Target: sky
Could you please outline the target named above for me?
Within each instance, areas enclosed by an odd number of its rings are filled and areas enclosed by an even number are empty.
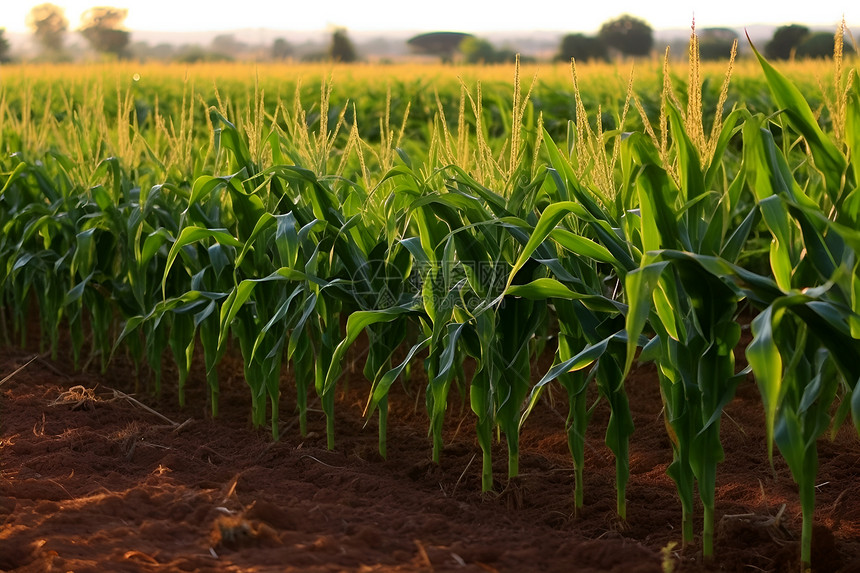
[[[637,0],[615,0],[578,2],[574,0],[535,0],[516,4],[517,10],[502,8],[500,0],[492,3],[458,0],[438,0],[410,3],[379,0],[324,0],[318,4],[307,0],[245,0],[223,3],[182,0],[122,0],[102,2],[98,0],[54,0],[54,4],[64,9],[72,31],[79,27],[81,14],[90,7],[108,5],[129,9],[125,26],[131,30],[175,32],[222,31],[249,28],[313,31],[329,29],[334,26],[361,31],[432,31],[445,30],[469,32],[552,30],[589,33],[597,31],[602,23],[623,13],[628,13],[646,20],[654,29],[687,28],[695,14],[698,28],[726,26],[741,27],[746,25],[800,23],[810,26],[835,26],[844,15],[849,26],[860,20],[860,4],[855,0],[819,0],[812,2],[781,2],[775,10],[774,3],[751,0],[671,0],[648,3]],[[40,1],[0,0],[0,26],[12,32],[26,32],[25,15]]]

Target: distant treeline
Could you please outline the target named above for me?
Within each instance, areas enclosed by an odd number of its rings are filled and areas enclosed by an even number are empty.
[[[79,44],[68,46],[69,23],[60,7],[47,3],[33,7],[26,22],[38,47],[38,54],[13,54],[4,28],[0,28],[0,63],[19,59],[27,61],[52,61],[56,62],[99,59],[127,59],[141,61],[211,62],[216,61],[332,61],[349,62],[372,59],[377,61],[409,55],[413,57],[438,58],[445,62],[482,63],[486,64],[512,62],[520,50],[514,45],[496,46],[488,39],[461,32],[434,32],[413,37],[403,43],[379,39],[359,46],[355,45],[345,28],[337,28],[324,41],[295,44],[281,37],[267,43],[246,43],[229,34],[216,35],[208,44],[175,45],[164,43],[131,42],[131,33],[123,26],[129,10],[110,7],[98,7],[85,11],[76,32],[86,41],[86,49]],[[648,22],[632,15],[624,14],[602,24],[597,34],[571,33],[563,36],[555,52],[542,57],[547,60],[608,61],[621,57],[644,57],[662,49],[655,44],[654,31]],[[778,27],[764,47],[764,53],[769,59],[826,58],[833,56],[836,39],[834,33],[813,31],[800,23]],[[697,31],[701,60],[727,59],[740,39],[737,32],[728,28],[705,28]],[[846,51],[857,50],[852,42],[844,42]]]

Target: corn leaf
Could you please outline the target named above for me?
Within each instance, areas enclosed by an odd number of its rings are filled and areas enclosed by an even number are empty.
[[[810,147],[814,162],[824,178],[827,192],[834,204],[840,204],[841,179],[846,172],[847,164],[844,157],[836,146],[821,130],[809,105],[797,87],[780,73],[752,46],[754,53],[762,68],[777,106],[783,110],[791,126],[804,136]]]
[[[193,243],[206,239],[213,239],[220,243],[239,248],[243,246],[242,242],[237,239],[225,229],[210,229],[194,226],[190,226],[183,229],[171,248],[165,263],[165,269],[162,281],[162,290],[163,296],[166,291],[166,283],[169,272],[176,258],[184,247]]]

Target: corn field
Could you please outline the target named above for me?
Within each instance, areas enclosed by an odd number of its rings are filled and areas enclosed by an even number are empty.
[[[361,68],[257,70],[253,76],[225,65],[189,81],[187,70],[124,66],[45,72],[4,67],[0,91],[0,334],[6,344],[26,342],[29,309],[37,308],[43,346],[57,354],[61,331],[69,331],[76,366],[104,368],[121,353],[135,364],[139,392],[173,392],[184,407],[189,370],[202,358],[211,417],[220,414],[218,365],[228,351],[241,355],[255,427],[269,427],[273,441],[284,437],[283,370],[295,381],[298,434],[308,433],[309,397],[320,400],[329,450],[337,448],[336,394],[352,345],[367,340],[362,372],[371,385],[364,414],[378,418],[380,455],[387,456],[388,395],[393,385],[423,368],[429,454],[437,463],[445,453],[442,432],[454,388],[467,395],[482,456],[482,489],[493,489],[492,444],[506,444],[508,479],[518,476],[520,430],[552,384],[565,392],[570,412],[558,431],[565,432],[575,470],[574,504],[583,508],[584,454],[595,394],[611,410],[604,441],[615,457],[618,517],[625,520],[630,441],[636,439],[624,380],[637,363],[655,363],[673,460],[668,470],[683,511],[679,540],[712,558],[722,415],[740,383],[752,378],[759,388],[772,464],[773,443],[792,471],[803,512],[800,562],[810,567],[819,440],[849,422],[860,432],[860,161],[860,91],[853,62],[842,57],[840,28],[833,62],[814,65],[821,77],[790,63],[790,75],[755,53],[754,61],[701,66],[694,34],[686,74],[679,76],[667,58],[624,71],[606,66],[494,69],[482,80],[479,72],[386,73]],[[163,380],[161,364],[166,355],[175,362],[178,380]],[[552,367],[535,379],[532,366],[543,356],[552,355]],[[742,348],[742,315],[751,316],[752,341]],[[736,365],[736,350],[750,366]]]

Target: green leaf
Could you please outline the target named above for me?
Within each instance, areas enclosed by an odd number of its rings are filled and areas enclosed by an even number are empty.
[[[71,264],[71,272],[83,275],[91,275],[94,270],[96,255],[96,246],[94,238],[96,228],[91,228],[81,232],[76,235],[76,248]]]
[[[557,228],[550,232],[550,237],[557,242],[567,250],[575,254],[590,258],[596,261],[605,263],[616,264],[616,258],[604,247],[598,243],[585,237],[573,233],[565,229]]]
[[[203,175],[195,179],[189,199],[188,205],[182,215],[186,214],[192,206],[214,192],[229,185],[232,176],[225,176],[219,177]]]
[[[269,332],[279,321],[283,320],[287,313],[290,309],[293,301],[298,295],[302,294],[303,290],[299,288],[295,288],[286,299],[282,302],[268,322],[261,328],[255,340],[251,355],[251,360],[254,360],[257,351],[266,336]]]
[[[533,300],[543,300],[553,298],[557,298],[569,300],[580,300],[587,308],[599,312],[618,313],[624,306],[602,296],[582,294],[571,290],[554,278],[540,278],[523,285],[514,285],[508,288],[507,294]]]
[[[536,405],[541,394],[541,390],[548,384],[564,374],[570,372],[581,370],[591,365],[605,353],[610,341],[620,336],[616,333],[592,345],[587,346],[577,354],[570,358],[552,366],[542,378],[533,387],[527,401],[527,405],[521,417],[520,422],[521,427]]]
[[[363,330],[374,324],[392,322],[407,313],[412,312],[411,308],[402,306],[381,310],[359,311],[354,312],[348,317],[345,337],[336,347],[327,371],[323,388],[323,393],[329,392],[333,387],[341,371],[341,362],[349,347]]]
[[[828,194],[835,205],[839,203],[840,180],[846,171],[847,162],[834,143],[830,141],[817,124],[814,113],[798,88],[775,69],[753,46],[753,50],[763,70],[772,94],[778,107],[784,110],[785,115],[792,127],[802,134],[808,143],[815,163],[825,180]]]
[[[680,227],[676,215],[671,194],[673,185],[664,170],[654,165],[646,165],[642,169],[640,174],[636,181],[636,186],[640,202],[642,245],[645,252],[662,248],[682,248],[686,250],[693,250],[685,229],[683,234],[679,232]]]
[[[845,139],[845,143],[848,150],[848,155],[851,159],[850,163],[854,176],[855,182],[860,180],[860,163],[857,159],[860,155],[860,85],[856,80],[856,75],[851,90],[849,91],[845,107],[845,123],[844,127]],[[855,200],[849,214],[850,219],[856,222],[860,214],[857,210],[857,204]],[[851,191],[857,199],[857,189]],[[846,200],[843,204],[844,208],[850,202]]]
[[[669,103],[666,108],[672,135],[675,142],[678,154],[678,164],[680,173],[682,197],[684,204],[695,200],[705,193],[704,178],[698,151],[687,133],[684,120],[674,104]],[[696,211],[691,219],[696,222],[699,218]]]
[[[773,444],[774,428],[781,390],[782,382],[782,359],[774,339],[774,325],[778,320],[777,311],[773,306],[769,306],[753,320],[751,327],[753,339],[746,349],[746,356],[754,374],[762,396],[766,419],[766,431],[768,443],[768,458],[772,464],[773,456]]]
[[[229,329],[233,321],[241,308],[250,297],[259,281],[257,280],[245,279],[231,291],[226,301],[222,304],[219,321],[219,328],[218,351],[221,352],[226,342]]]
[[[369,402],[365,411],[366,416],[371,416],[381,401],[388,393],[392,384],[413,359],[415,355],[428,347],[431,341],[431,337],[427,337],[422,339],[412,346],[404,359],[401,363],[384,374],[375,385]]]
[[[856,339],[860,339],[860,260],[854,268],[850,278],[851,288],[850,287],[851,307],[854,312],[848,317],[850,328],[851,336]]]
[[[0,197],[4,194],[14,181],[17,177],[27,169],[28,165],[27,163],[22,161],[23,162],[18,163],[10,174],[3,186],[0,190]]]
[[[736,228],[727,241],[724,242],[720,251],[719,256],[732,263],[736,262],[738,258],[743,251],[752,230],[758,223],[760,219],[760,212],[757,206],[753,206],[740,225]]]
[[[774,237],[770,247],[770,261],[775,280],[781,289],[785,291],[791,290],[791,278],[793,270],[790,233],[790,219],[782,201],[779,196],[770,196],[759,203],[760,210],[767,225]]]
[[[158,251],[164,243],[165,243],[171,238],[169,232],[164,228],[159,228],[148,235],[144,242],[141,252],[141,258],[139,262],[141,266],[146,265]]]
[[[652,294],[658,283],[661,274],[669,263],[664,261],[645,265],[635,271],[628,273],[625,279],[625,291],[628,297],[629,310],[626,318],[627,350],[623,378],[627,376],[633,363],[639,336],[643,330],[651,310],[651,304]]]
[[[222,147],[229,150],[234,154],[236,161],[240,167],[251,169],[253,166],[248,148],[244,138],[240,135],[238,129],[214,107],[210,107],[210,112],[224,127],[215,129],[220,137],[220,142]],[[254,175],[254,171],[249,171],[249,175]]]
[[[745,108],[738,108],[731,111],[724,121],[709,165],[705,175],[705,189],[712,189],[717,176],[724,164],[724,154],[732,137],[740,130],[743,124],[751,115],[749,111]],[[742,122],[740,127],[738,122]]]
[[[235,262],[235,267],[239,267],[244,259],[247,253],[252,247],[259,235],[276,222],[275,216],[270,213],[266,212],[258,219],[251,234],[242,246],[242,248]]]
[[[550,204],[541,214],[540,218],[523,250],[520,254],[511,271],[508,278],[505,291],[510,287],[516,274],[525,264],[534,252],[546,239],[554,229],[557,224],[567,215],[573,213],[584,214],[584,210],[581,205],[571,201]]]
[[[84,290],[89,282],[94,276],[94,272],[91,273],[69,290],[63,301],[63,306],[67,306],[80,299],[83,295]]]
[[[683,324],[683,316],[679,307],[677,299],[676,285],[671,281],[662,277],[658,282],[658,286],[654,289],[652,298],[655,310],[660,320],[668,335],[675,340],[682,341],[686,339],[686,335]]]
[[[226,268],[233,268],[230,258],[231,250],[233,255],[236,251],[231,247],[226,247],[219,243],[215,242],[206,249],[211,267],[214,272],[215,280],[218,281]]]
[[[166,261],[164,274],[162,281],[162,294],[165,294],[167,277],[172,266],[181,249],[186,246],[198,241],[205,239],[213,239],[220,243],[239,248],[243,246],[243,243],[234,237],[225,229],[210,229],[194,226],[190,226],[183,229],[171,248]]]
[[[275,243],[280,259],[280,267],[295,267],[298,258],[299,246],[298,234],[296,230],[297,221],[293,213],[291,212],[285,214],[276,216],[277,222],[277,228],[275,238]]]

